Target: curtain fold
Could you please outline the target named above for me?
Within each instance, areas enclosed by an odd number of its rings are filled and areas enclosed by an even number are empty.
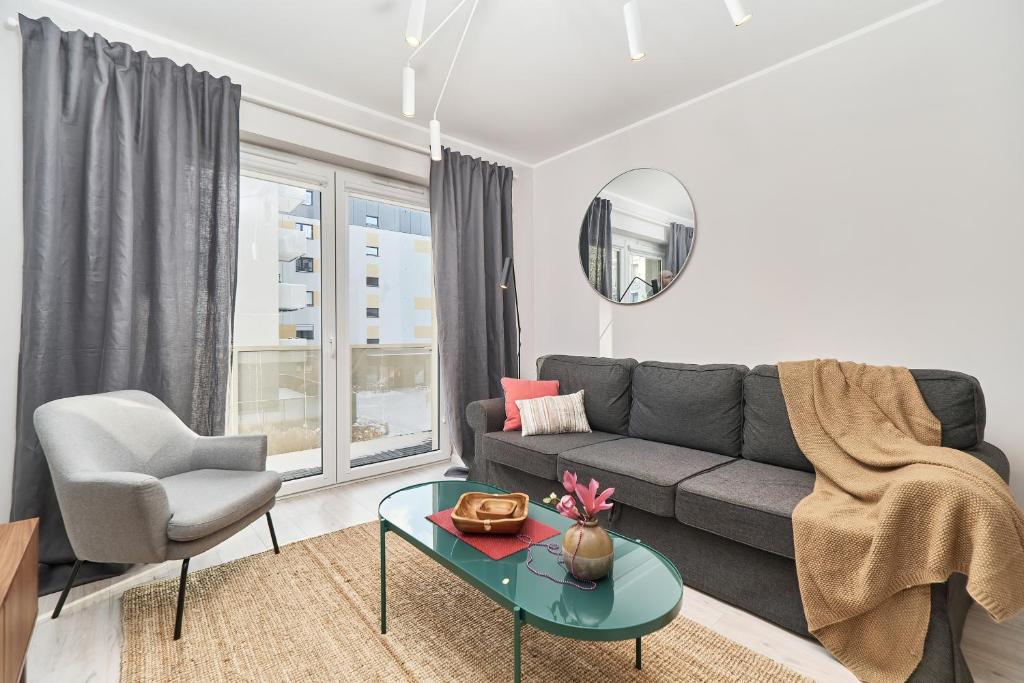
[[[502,395],[500,379],[507,376],[517,377],[519,362],[516,283],[513,276],[507,290],[499,287],[504,260],[513,256],[512,196],[513,173],[511,169],[443,148],[441,161],[432,161],[430,175],[430,206],[433,238],[436,308],[442,382],[445,391],[447,420],[453,447],[468,467],[472,468],[475,454],[473,434],[466,421],[465,410],[470,402]]]
[[[667,252],[665,264],[665,268],[675,275],[679,273],[685,263],[692,245],[693,229],[682,224],[672,222],[667,229]]]
[[[612,294],[612,232],[611,219],[612,205],[611,200],[595,197],[587,211],[582,224],[579,243],[580,259],[588,278],[595,289],[606,298],[610,298]]]
[[[237,264],[240,87],[227,80],[78,31],[64,33],[48,19],[21,18],[23,54],[24,216],[24,262],[13,519],[40,516],[40,591],[46,593],[61,587],[74,556],[63,527],[46,462],[32,426],[33,411],[44,402],[67,396],[131,388],[153,392],[198,434],[223,433]],[[97,578],[117,568],[85,564],[79,582]]]

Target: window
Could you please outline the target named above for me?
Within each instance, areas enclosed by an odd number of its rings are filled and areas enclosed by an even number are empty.
[[[306,295],[306,307],[315,307],[315,295],[314,291],[307,290]]]
[[[314,238],[313,231],[313,225],[311,224],[298,222],[294,225],[296,225],[296,229],[303,233],[306,239],[312,240]]]
[[[309,206],[313,206],[313,192],[310,190],[305,190],[304,196],[302,202],[303,205]]]
[[[379,277],[366,276],[366,287],[379,287]]]
[[[380,344],[380,342],[379,338],[367,338],[366,343],[369,345],[376,344]]]
[[[314,259],[311,257],[298,257],[295,262],[295,272],[314,273]]]
[[[297,324],[295,334],[297,339],[314,340],[314,327],[310,324]]]
[[[367,215],[365,218],[365,225],[372,227],[379,227],[379,220],[377,216],[373,216]]]
[[[379,307],[367,307],[366,312],[366,316],[369,318],[380,318],[379,311]]]
[[[366,246],[366,255],[369,256],[379,257],[380,253],[379,252],[379,247],[375,246]]]

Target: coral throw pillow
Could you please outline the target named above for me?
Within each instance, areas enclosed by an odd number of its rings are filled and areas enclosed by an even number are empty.
[[[504,425],[504,431],[512,431],[521,429],[521,416],[516,401],[551,396],[557,396],[559,391],[559,380],[547,381],[529,380],[510,378],[503,378],[501,382],[505,398],[505,409],[506,419]]]

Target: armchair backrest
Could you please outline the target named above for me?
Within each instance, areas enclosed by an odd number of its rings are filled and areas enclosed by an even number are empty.
[[[104,472],[119,471],[145,474],[160,478],[184,472],[189,469],[197,436],[160,400],[146,392],[129,390],[64,398],[39,406],[34,415],[34,424],[52,473],[55,485],[60,486],[60,480],[76,472]]]

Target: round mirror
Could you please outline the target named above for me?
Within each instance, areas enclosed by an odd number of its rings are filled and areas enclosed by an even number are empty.
[[[641,168],[628,171],[611,180],[592,201],[585,214],[580,229],[579,252],[582,269],[590,284],[596,291],[610,301],[626,304],[638,303],[657,296],[676,280],[684,269],[693,249],[695,238],[695,212],[690,196],[680,181],[670,174],[656,169]]]

